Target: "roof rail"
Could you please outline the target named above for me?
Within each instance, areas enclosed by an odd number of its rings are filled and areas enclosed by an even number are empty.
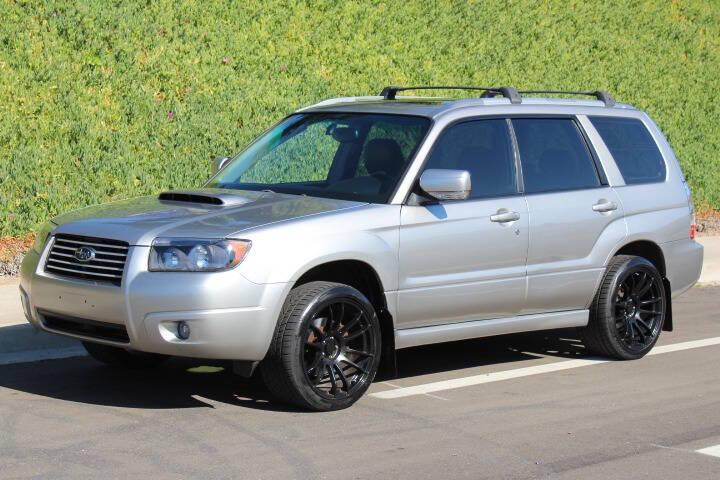
[[[500,95],[509,99],[511,103],[518,104],[522,102],[522,94],[556,94],[579,95],[593,96],[604,103],[606,107],[613,107],[616,103],[615,99],[606,91],[575,91],[553,90],[527,90],[519,91],[512,87],[507,86],[495,87],[453,86],[414,86],[410,87],[390,86],[386,86],[379,95],[388,100],[395,100],[398,92],[412,90],[472,90],[483,91],[481,97],[486,98],[494,97]]]
[[[486,92],[481,96],[486,97],[500,95],[509,99],[511,103],[519,104],[523,100],[515,88],[506,86],[500,87],[485,87],[463,86],[414,86],[410,87],[386,86],[379,95],[388,100],[395,100],[397,92],[412,90],[476,90]]]
[[[518,92],[520,94],[557,94],[580,95],[593,96],[604,103],[606,107],[613,107],[616,103],[615,99],[606,91],[573,91],[551,90],[526,90]]]

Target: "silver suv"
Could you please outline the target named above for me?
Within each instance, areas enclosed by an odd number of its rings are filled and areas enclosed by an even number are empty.
[[[203,187],[89,207],[57,217],[44,226],[22,266],[21,296],[28,320],[39,329],[80,339],[91,356],[110,365],[147,366],[173,356],[235,360],[235,371],[250,376],[257,366],[270,390],[281,400],[317,411],[351,406],[368,388],[381,364],[393,367],[397,348],[517,332],[579,326],[589,352],[620,359],[639,359],[654,346],[662,330],[673,330],[671,298],[690,288],[699,278],[704,250],[694,239],[693,207],[690,192],[674,154],[662,133],[645,112],[615,101],[606,92],[519,92],[509,87],[481,88],[479,97],[456,100],[396,95],[411,88],[388,87],[378,96],[332,99],[300,110],[280,121],[234,158],[216,160],[217,172]],[[527,93],[589,94],[591,100],[532,98]]]

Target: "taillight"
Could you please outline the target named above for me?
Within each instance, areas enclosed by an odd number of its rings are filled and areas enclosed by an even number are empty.
[[[689,233],[690,239],[695,240],[697,231],[696,224],[695,209],[694,204],[692,198],[692,193],[687,182],[683,176],[683,184],[686,194],[691,217],[691,223]]]

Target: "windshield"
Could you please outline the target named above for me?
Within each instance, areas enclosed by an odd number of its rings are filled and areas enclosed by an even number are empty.
[[[210,181],[208,187],[253,190],[270,190],[282,193],[300,194],[376,203],[386,203],[429,128],[430,121],[426,118],[396,115],[353,113],[305,113],[290,116],[259,138]]]

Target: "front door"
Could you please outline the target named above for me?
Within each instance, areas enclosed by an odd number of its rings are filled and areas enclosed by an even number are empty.
[[[447,127],[436,143],[424,168],[468,170],[471,175],[472,190],[468,199],[459,201],[445,201],[429,206],[402,206],[399,257],[398,328],[408,328],[518,315],[524,305],[526,286],[525,264],[528,247],[528,217],[525,199],[518,192],[517,167],[507,121],[503,119],[466,120]]]

